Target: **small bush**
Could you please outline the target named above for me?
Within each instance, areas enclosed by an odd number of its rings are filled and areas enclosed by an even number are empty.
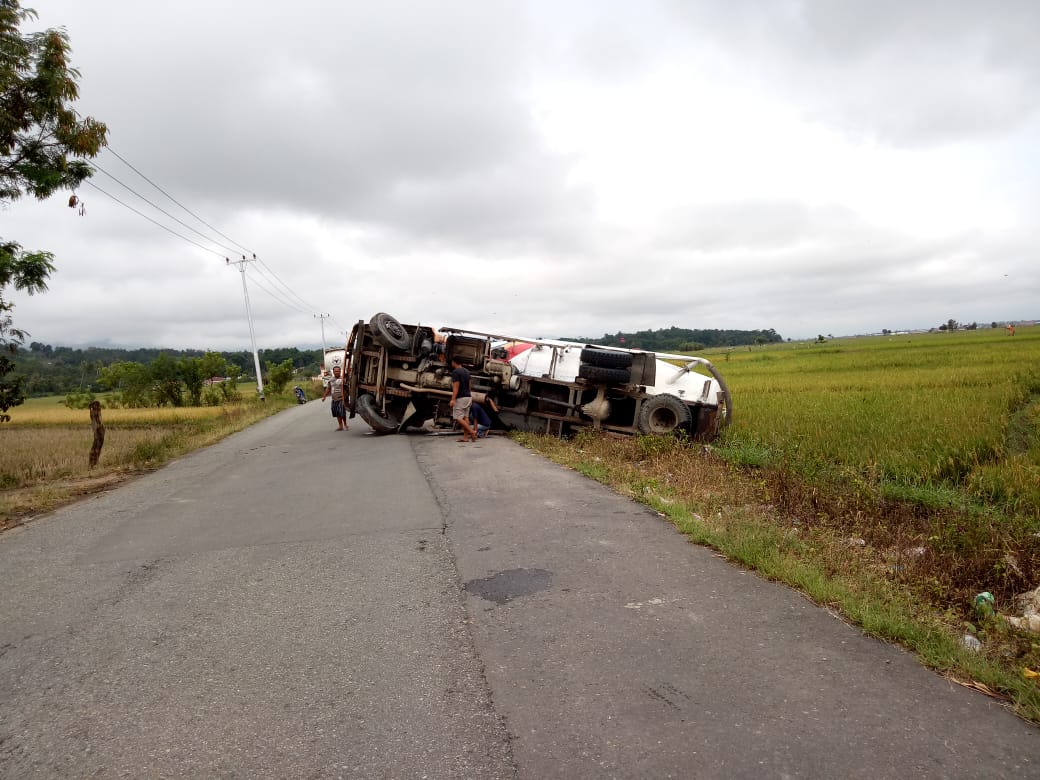
[[[740,467],[763,468],[769,465],[772,459],[772,454],[769,448],[763,446],[750,441],[735,439],[715,448],[715,453],[721,458],[732,465]]]
[[[89,391],[78,391],[67,394],[63,404],[68,408],[73,409],[85,409],[89,407],[92,402],[96,400],[95,395]]]

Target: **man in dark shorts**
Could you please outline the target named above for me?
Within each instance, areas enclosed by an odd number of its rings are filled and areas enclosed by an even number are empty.
[[[450,403],[453,419],[459,423],[463,430],[463,435],[458,442],[476,441],[476,432],[470,424],[469,419],[470,408],[472,401],[470,386],[470,374],[457,356],[453,356],[451,362],[453,368],[452,373],[452,394]]]
[[[332,401],[331,406],[332,416],[337,420],[338,426],[337,430],[348,430],[344,400],[344,380],[341,374],[341,367],[337,365],[333,367],[333,378],[329,380],[322,398],[323,403],[331,394]]]

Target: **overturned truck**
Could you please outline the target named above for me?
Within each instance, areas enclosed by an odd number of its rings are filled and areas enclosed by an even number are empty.
[[[360,415],[376,433],[387,434],[414,428],[451,425],[451,359],[457,356],[470,371],[474,401],[493,402],[498,409],[495,427],[561,435],[589,427],[619,434],[685,434],[699,441],[712,440],[731,419],[732,403],[725,382],[712,364],[703,358],[543,339],[530,339],[445,327],[436,330],[428,326],[403,324],[383,312],[355,324],[346,342],[350,418]]]

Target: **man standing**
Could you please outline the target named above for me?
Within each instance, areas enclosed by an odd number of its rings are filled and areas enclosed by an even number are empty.
[[[331,406],[332,417],[336,418],[338,424],[337,431],[349,429],[347,424],[344,400],[344,382],[339,364],[333,367],[333,377],[327,384],[322,398],[322,402],[331,395],[332,399]]]
[[[451,360],[452,368],[452,394],[450,403],[453,420],[457,421],[463,429],[463,435],[458,442],[476,441],[476,432],[470,424],[469,417],[472,400],[470,388],[470,372],[463,366],[458,356],[453,356]]]

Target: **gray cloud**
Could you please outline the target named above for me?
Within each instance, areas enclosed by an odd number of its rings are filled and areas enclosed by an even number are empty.
[[[329,311],[343,328],[382,309],[406,320],[548,336],[665,327],[773,328],[792,338],[937,324],[949,318],[985,320],[1032,316],[1039,298],[1034,261],[1040,240],[1031,217],[1040,167],[1036,149],[1040,53],[1027,37],[1040,26],[1040,5],[1008,1],[999,11],[969,2],[669,2],[634,7],[616,0],[593,5],[436,3],[327,4],[312,0],[287,6],[191,2],[156,5],[107,0],[104,15],[88,4],[56,0],[41,10],[43,25],[67,25],[82,78],[81,109],[110,123],[112,148],[220,230],[256,253],[307,302],[289,307],[260,289],[272,280],[249,270],[251,297],[261,346],[318,343],[317,311]],[[211,253],[177,239],[85,186],[86,218],[57,202],[19,203],[3,214],[3,236],[56,252],[58,271],[46,296],[16,298],[18,322],[47,343],[241,347],[248,343],[240,274],[222,261],[240,251],[204,241]],[[704,156],[731,166],[740,185],[720,194],[675,161],[689,150],[667,132],[670,116],[641,117],[638,96],[647,88],[674,90],[674,105],[721,127],[731,106],[692,100],[683,82],[692,73],[738,92],[743,105],[769,104],[842,136],[848,147],[816,160],[813,145],[787,171],[837,164],[850,174],[810,200],[795,186],[761,185],[748,154],[771,143],[770,123],[735,128]],[[852,179],[879,147],[907,155],[906,178],[872,185],[924,193],[912,207],[930,227],[889,224],[855,205],[867,183]],[[580,100],[591,94],[614,109],[609,119],[580,130],[562,152],[540,125],[540,96],[558,87]],[[614,217],[594,166],[614,163],[636,174],[623,191],[633,208],[655,204],[646,218]],[[944,187],[974,188],[971,203],[1005,216],[950,226]],[[97,163],[179,217],[196,224],[107,152]],[[956,168],[940,187],[924,178],[936,153],[953,145],[965,155],[942,158]],[[92,182],[171,225],[102,174]],[[629,121],[635,130],[618,142],[612,131]],[[653,189],[661,182],[675,186],[671,196]]]
[[[1029,40],[1040,25],[1040,6],[1030,0],[1010,0],[997,8],[966,0],[928,0],[912,3],[887,0],[876,2],[836,3],[825,0],[797,0],[791,3],[747,2],[722,6],[709,2],[673,2],[672,9],[700,42],[706,26],[715,33],[708,46],[728,51],[761,82],[794,100],[809,118],[837,127],[851,134],[897,145],[919,146],[1005,133],[1011,128],[1024,126],[1036,116],[1040,86],[1040,51]]]

